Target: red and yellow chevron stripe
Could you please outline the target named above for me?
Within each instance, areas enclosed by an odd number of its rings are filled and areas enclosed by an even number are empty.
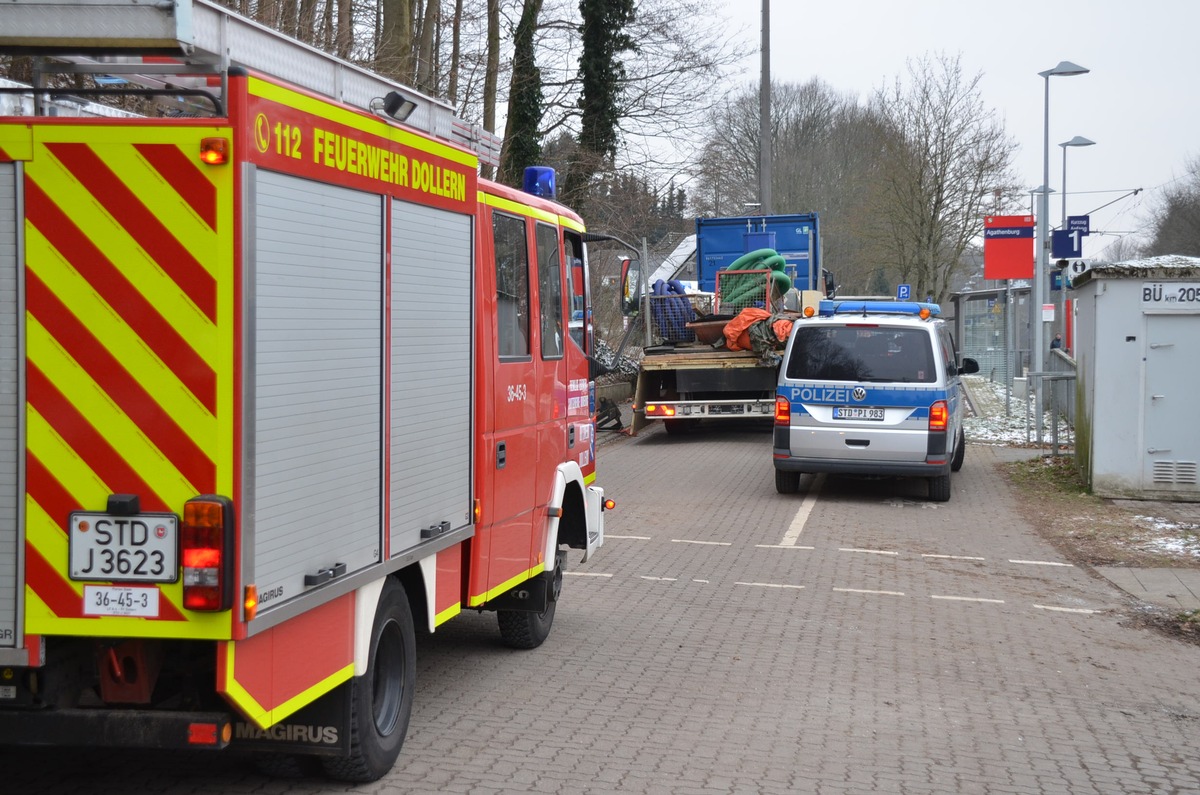
[[[32,126],[24,173],[27,372],[26,630],[36,634],[98,634],[136,637],[229,638],[230,616],[192,614],[182,608],[181,584],[162,585],[158,618],[84,617],[81,584],[68,580],[67,518],[71,510],[103,510],[109,493],[138,493],[143,511],[182,512],[184,501],[200,493],[234,494],[235,295],[234,166],[205,166],[197,159],[201,137],[220,135],[233,140],[228,128],[175,122],[168,128],[150,122]]]

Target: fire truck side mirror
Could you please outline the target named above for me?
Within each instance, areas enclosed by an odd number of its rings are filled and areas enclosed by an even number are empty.
[[[638,260],[626,257],[621,259],[621,296],[620,303],[622,315],[628,317],[636,315],[638,311],[640,300],[638,293],[640,272],[640,264]]]

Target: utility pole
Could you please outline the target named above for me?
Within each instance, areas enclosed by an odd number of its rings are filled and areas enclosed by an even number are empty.
[[[762,0],[761,47],[760,120],[759,134],[760,138],[759,168],[760,196],[761,211],[764,216],[772,213],[771,165],[772,159],[771,92],[770,67],[770,0]]]

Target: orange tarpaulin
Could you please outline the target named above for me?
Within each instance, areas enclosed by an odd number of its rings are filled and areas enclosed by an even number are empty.
[[[751,326],[759,322],[767,320],[772,317],[771,313],[763,309],[757,308],[746,308],[725,325],[724,332],[726,347],[730,350],[754,350],[750,339],[749,330]],[[780,318],[771,324],[771,330],[779,342],[786,342],[791,332],[793,321],[786,318]]]

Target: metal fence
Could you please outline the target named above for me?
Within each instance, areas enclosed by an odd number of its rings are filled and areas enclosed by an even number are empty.
[[[1073,429],[1075,420],[1075,360],[1060,349],[1049,350],[1045,372],[1032,365],[1028,343],[1029,326],[1027,290],[1010,290],[999,289],[973,293],[961,293],[956,296],[958,344],[961,355],[975,359],[980,364],[980,375],[993,382],[1006,384],[1018,395],[1026,395],[1026,383],[1013,380],[1028,376],[1027,387],[1034,390],[1041,386],[1041,405],[1037,407],[1052,413],[1051,436],[1057,437],[1060,423]],[[1051,442],[1057,448],[1056,438]]]
[[[1013,351],[1008,338],[1012,332],[1006,332],[1010,325],[1009,312],[1001,292],[999,296],[964,297],[959,303],[961,338],[958,342],[962,355],[974,358],[980,365],[980,374],[992,381],[1001,383],[1008,382],[1022,371],[1020,351]]]
[[[646,347],[664,343],[694,342],[696,338],[693,329],[687,327],[687,324],[712,313],[713,299],[712,294],[685,294],[645,295],[643,314],[650,321],[646,327],[646,338],[644,342]]]

